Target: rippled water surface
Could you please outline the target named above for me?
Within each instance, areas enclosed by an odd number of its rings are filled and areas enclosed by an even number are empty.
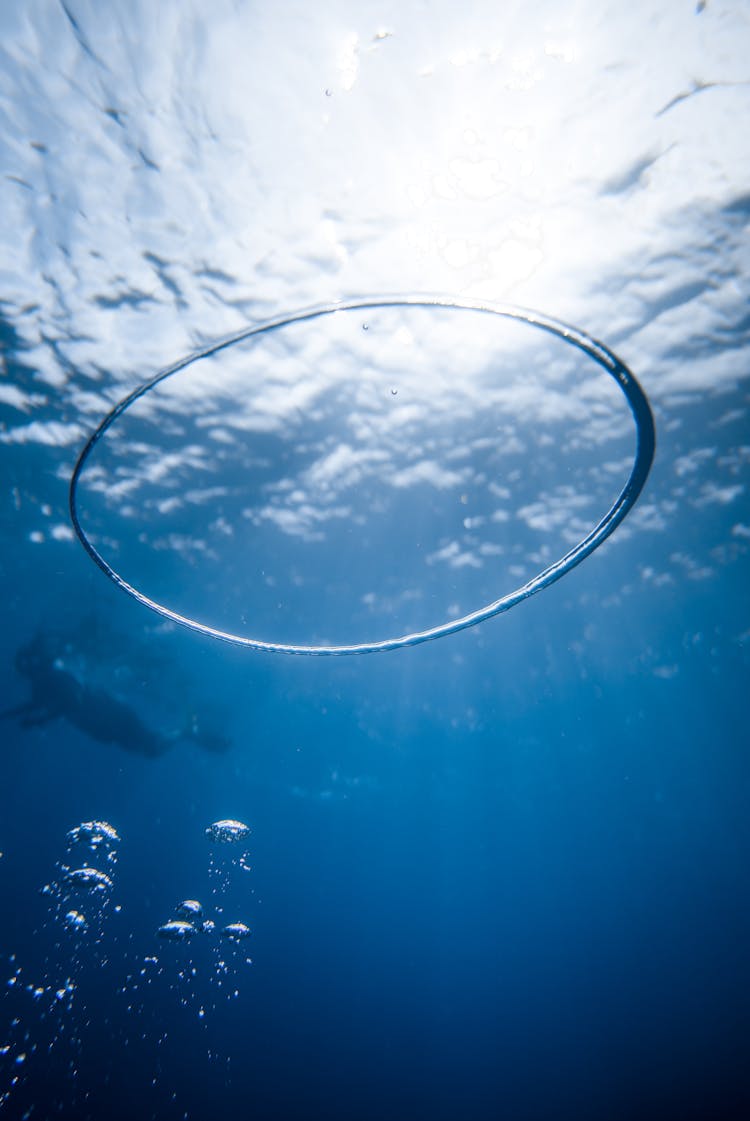
[[[747,882],[748,470],[750,16],[744,3],[503,3],[144,3],[25,0],[0,5],[0,432],[3,604],[0,751],[0,1117],[185,1117],[494,1119],[746,1118]],[[418,649],[352,660],[285,659],[231,648],[179,629],[128,599],[95,568],[75,538],[68,513],[69,476],[87,439],[115,403],[170,364],[247,327],[366,296],[436,294],[462,302],[522,305],[579,328],[613,349],[638,377],[655,411],[658,457],[639,503],[609,542],[559,583],[502,618]],[[582,540],[616,500],[634,460],[634,420],[614,380],[575,347],[524,322],[452,307],[402,305],[339,310],[255,335],[189,365],[136,401],[96,444],[80,480],[81,522],[109,565],[168,609],[262,641],[304,644],[372,642],[460,618],[523,584]]]

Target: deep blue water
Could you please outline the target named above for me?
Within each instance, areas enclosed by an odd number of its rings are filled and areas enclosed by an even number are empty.
[[[748,148],[737,125],[747,108],[747,14],[728,6],[677,4],[660,17],[635,4],[567,12],[549,2],[532,27],[524,8],[421,6],[408,13],[367,3],[274,15],[247,4],[202,8],[37,3],[1,11],[4,181],[0,406],[2,626],[0,720],[0,1117],[406,1121],[740,1121],[750,1115],[749,679]],[[292,658],[238,649],[169,625],[111,585],[75,541],[67,516],[67,481],[88,434],[126,391],[210,338],[315,303],[363,292],[435,291],[534,306],[599,336],[632,366],[654,406],[658,445],[653,470],[637,507],[607,544],[561,581],[500,618],[422,647],[357,658]],[[382,638],[459,616],[513,589],[579,541],[613,501],[633,461],[633,424],[617,389],[564,343],[437,310],[321,320],[197,364],[112,427],[82,481],[83,524],[124,575],[175,610],[270,641],[347,642]],[[120,836],[108,890],[92,895],[71,887],[65,871],[106,857],[65,840],[73,827],[108,821]],[[157,934],[185,899],[197,899],[217,928],[175,945]],[[213,845],[205,829],[222,818],[249,825],[248,843]],[[233,943],[218,932],[239,920],[251,936]]]

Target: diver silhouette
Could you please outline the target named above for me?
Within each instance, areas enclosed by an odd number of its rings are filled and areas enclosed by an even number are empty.
[[[133,707],[104,689],[86,682],[66,667],[64,659],[57,655],[43,635],[38,634],[26,645],[19,648],[15,657],[15,669],[30,682],[31,694],[28,700],[0,713],[3,718],[17,718],[24,729],[63,719],[93,740],[119,747],[131,753],[150,758],[160,757],[179,741],[193,742],[211,752],[225,751],[229,746],[229,741],[219,734],[203,729],[197,717],[192,715],[184,728],[164,732],[150,728]]]

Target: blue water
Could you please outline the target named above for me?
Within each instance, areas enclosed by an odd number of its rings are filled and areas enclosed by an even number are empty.
[[[473,1121],[738,1121],[749,1116],[748,725],[748,247],[747,12],[725,5],[543,5],[532,21],[527,7],[353,4],[261,11],[253,5],[29,3],[1,8],[2,263],[0,421],[3,619],[0,651],[0,1118],[215,1118]],[[530,306],[603,339],[639,377],[655,412],[658,454],[642,497],[612,538],[561,581],[497,619],[421,647],[356,658],[293,658],[231,647],[167,623],[112,585],[75,540],[66,508],[70,475],[87,438],[117,400],[162,368],[224,335],[307,306],[367,293],[432,292]],[[460,313],[398,309],[300,324],[189,367],[119,420],[96,448],[81,481],[81,519],[109,564],[172,611],[264,641],[304,644],[371,642],[457,619],[518,587],[582,540],[618,496],[634,458],[633,418],[611,379],[561,341]],[[215,926],[178,945],[158,935],[187,899]],[[92,849],[67,834],[87,821],[110,822],[120,841]],[[223,818],[247,824],[248,839],[217,845],[205,831]],[[91,894],[68,874],[81,866],[106,871],[112,886]],[[234,921],[251,928],[240,942],[220,934]]]

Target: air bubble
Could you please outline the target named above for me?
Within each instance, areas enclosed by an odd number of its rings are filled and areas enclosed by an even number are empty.
[[[249,827],[243,823],[239,821],[231,819],[224,819],[216,822],[210,825],[205,831],[206,835],[211,841],[219,843],[235,843],[245,839],[249,836],[251,831]]]
[[[250,649],[306,656],[366,654],[410,647],[453,634],[508,611],[552,585],[587,558],[616,530],[638,499],[650,472],[655,450],[655,428],[649,402],[630,370],[608,348],[575,328],[528,309],[456,297],[417,295],[370,296],[308,308],[247,328],[230,337],[218,340],[173,363],[132,391],[109,411],[85,444],[76,461],[69,485],[69,508],[74,531],[89,556],[115,585],[142,605],[163,617],[198,633]],[[475,610],[417,632],[400,634],[382,640],[368,640],[346,645],[297,644],[261,639],[228,631],[181,614],[141,592],[111,566],[82,527],[78,509],[78,487],[91,452],[128,409],[157,386],[194,363],[265,332],[343,312],[405,307],[482,313],[517,322],[554,337],[583,354],[612,378],[625,397],[636,426],[636,454],[624,486],[610,508],[584,536],[559,559],[553,561],[522,585]]]
[[[64,918],[67,926],[72,929],[81,931],[86,929],[88,924],[84,915],[80,912],[76,910],[71,910],[66,913]]]
[[[90,821],[84,822],[70,830],[67,835],[69,845],[85,843],[94,850],[103,845],[110,848],[121,840],[115,828],[105,821]]]
[[[172,920],[164,924],[158,928],[157,933],[159,937],[165,940],[176,942],[184,942],[193,937],[196,933],[196,928],[189,922],[181,920]]]
[[[106,873],[97,870],[97,869],[85,866],[81,868],[68,871],[66,877],[69,883],[75,886],[94,891],[103,891],[111,889],[113,885],[112,881]]]
[[[176,909],[176,914],[180,919],[184,919],[190,921],[202,918],[203,910],[201,903],[196,900],[188,899],[180,903]]]
[[[245,924],[241,922],[233,922],[224,927],[221,933],[223,937],[233,941],[237,941],[242,940],[250,936],[251,932],[249,927]]]

